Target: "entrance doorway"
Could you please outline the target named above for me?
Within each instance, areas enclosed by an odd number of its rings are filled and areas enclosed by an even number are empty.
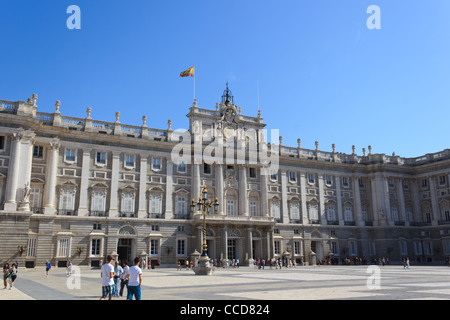
[[[311,241],[311,251],[312,251],[316,254],[316,258],[320,260],[324,259],[324,253],[322,241]]]
[[[133,258],[131,254],[132,254],[132,239],[128,238],[122,238],[118,240],[117,250],[118,256],[118,260],[120,261],[127,260],[130,266],[132,263],[131,259]]]

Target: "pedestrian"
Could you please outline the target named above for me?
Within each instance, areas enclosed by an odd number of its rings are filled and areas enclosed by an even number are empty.
[[[66,271],[66,275],[69,276],[71,275],[72,271],[72,265],[71,261],[68,261],[68,263]]]
[[[4,289],[7,289],[7,287],[8,281],[12,287],[10,273],[10,267],[8,263],[6,263],[3,268],[3,275],[4,285]]]
[[[15,263],[13,263],[10,270],[10,291],[13,286],[13,283],[17,277],[17,268]]]
[[[122,266],[123,264],[123,271],[121,277],[121,285],[119,294],[121,298],[122,296],[123,298],[123,290],[126,285],[127,289],[128,292],[128,281],[127,277],[129,269],[128,262],[127,260],[124,260]]]
[[[122,273],[123,273],[123,269],[120,265],[118,261],[115,262],[115,266],[114,273],[115,271],[114,280],[114,296],[117,297],[119,296],[119,284]]]
[[[109,254],[106,258],[106,262],[101,268],[102,290],[102,295],[100,299],[100,300],[104,300],[105,298],[109,296],[109,300],[112,300],[113,293],[114,287],[114,274],[115,276],[113,264],[112,266],[111,262],[115,259],[110,255]]]
[[[407,257],[406,264],[407,269],[409,269],[410,263],[409,257],[408,259]]]
[[[177,265],[177,270],[181,270],[181,264],[180,260],[178,260]]]
[[[52,265],[51,264],[47,259],[46,262],[46,276],[47,278]]]
[[[134,260],[134,264],[133,266],[129,268],[127,276],[128,282],[128,289],[127,300],[133,300],[133,296],[134,296],[136,300],[141,300],[141,291],[142,275],[142,271],[139,267],[140,262],[140,258],[136,257]]]

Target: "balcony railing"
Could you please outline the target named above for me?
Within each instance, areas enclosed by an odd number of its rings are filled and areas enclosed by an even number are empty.
[[[43,214],[43,208],[41,207],[30,207],[30,211],[35,214]]]
[[[90,211],[90,215],[89,213],[90,216],[105,217],[106,216],[106,212],[104,211]]]
[[[135,212],[121,212],[120,215],[120,217],[132,218],[136,218],[136,216],[137,216]]]
[[[149,218],[156,219],[164,219],[165,217],[164,213],[149,213],[148,216]]]
[[[58,211],[58,215],[71,216],[76,216],[76,211],[72,209],[59,209]]]

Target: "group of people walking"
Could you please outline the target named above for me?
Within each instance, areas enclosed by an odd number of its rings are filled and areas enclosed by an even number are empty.
[[[13,286],[13,283],[17,277],[17,267],[18,267],[16,263],[13,263],[10,267],[9,263],[6,263],[3,268],[3,274],[4,286],[4,290],[5,288],[6,290],[9,283],[9,290],[11,290]]]
[[[111,264],[114,259],[110,254],[106,258],[106,263],[101,267],[102,289],[102,295],[100,300],[105,300],[107,297],[110,301],[114,297],[123,296],[124,287],[127,287],[127,300],[133,300],[133,296],[137,300],[141,300],[142,271],[140,267],[141,261],[139,257],[134,258],[134,263],[130,268],[126,260],[122,261],[122,266],[116,261],[115,267]],[[120,290],[119,287],[119,282],[120,284]]]

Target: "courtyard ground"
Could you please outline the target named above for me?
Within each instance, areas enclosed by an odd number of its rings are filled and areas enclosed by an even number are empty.
[[[229,269],[217,268],[212,276],[197,276],[192,270],[165,268],[143,271],[142,300],[292,300],[327,300],[334,299],[353,300],[401,300],[405,299],[424,300],[450,299],[450,268],[443,266],[411,266],[408,270],[400,266],[389,265],[384,267],[364,266],[299,266],[295,268],[271,269],[258,270],[252,267],[228,268]],[[65,268],[52,269],[46,278],[44,268],[26,269],[21,267],[12,290],[0,288],[0,300],[99,300],[101,293],[100,270],[80,266],[79,272],[67,277]],[[115,300],[125,300],[124,296]]]

